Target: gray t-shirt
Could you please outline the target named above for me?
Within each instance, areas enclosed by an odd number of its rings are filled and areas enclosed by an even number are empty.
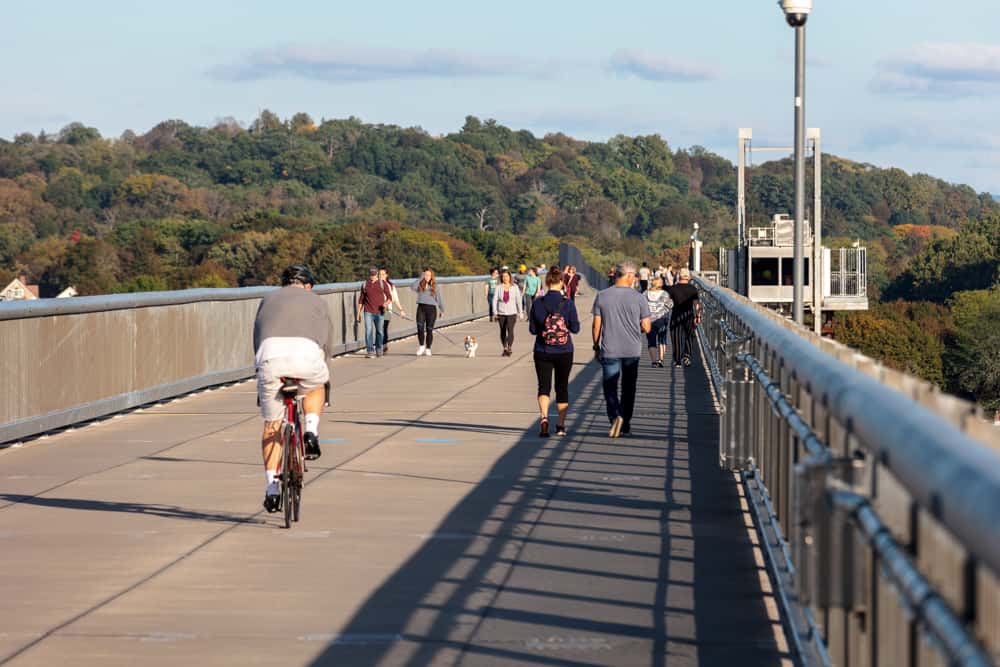
[[[614,358],[641,357],[646,339],[641,329],[640,323],[642,319],[651,317],[650,309],[643,295],[632,288],[613,286],[598,293],[591,313],[602,318],[601,352],[603,357]]]

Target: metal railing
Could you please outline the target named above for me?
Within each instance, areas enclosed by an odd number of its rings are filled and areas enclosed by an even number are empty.
[[[796,650],[806,664],[863,665],[990,665],[1000,660],[1000,445],[996,431],[973,405],[944,395],[926,383],[885,368],[843,346],[823,339],[725,289],[697,280],[705,310],[699,336],[721,406],[720,464],[741,474]]]
[[[16,440],[213,385],[240,380],[253,375],[252,329],[259,300],[274,287],[206,289],[41,300],[0,304],[0,371],[5,385],[0,395],[0,443]],[[318,285],[314,289],[329,305],[336,355],[363,348],[364,328],[355,323],[358,282]],[[438,279],[448,316],[437,323],[443,327],[487,314],[483,276]],[[389,338],[400,338],[415,334],[415,323],[394,316]],[[415,294],[409,287],[413,280],[395,281],[405,310],[415,312]]]
[[[867,262],[866,253],[867,249],[863,247],[854,248],[840,248],[830,252],[830,297],[848,297],[867,296],[867,281],[866,270]]]

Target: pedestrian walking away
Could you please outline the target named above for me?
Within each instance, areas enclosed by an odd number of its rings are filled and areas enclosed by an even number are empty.
[[[444,303],[441,291],[436,283],[436,275],[434,269],[426,266],[420,279],[410,286],[417,295],[417,303],[416,322],[418,341],[416,356],[432,356],[432,348],[434,337],[433,331],[438,315],[444,313]]]
[[[297,380],[297,394],[303,397],[306,459],[315,459],[321,456],[318,432],[325,395],[324,385],[329,381],[328,359],[332,349],[332,331],[330,314],[325,302],[311,291],[316,279],[306,265],[291,265],[284,270],[281,277],[282,288],[267,294],[260,302],[254,321],[253,340],[259,406],[264,422],[262,449],[266,481],[264,507],[269,513],[280,510],[280,487],[277,477],[279,463],[282,457],[281,426],[285,408],[281,391],[284,379]]]
[[[489,318],[490,322],[494,321],[495,316],[494,307],[494,296],[496,288],[499,282],[500,271],[496,268],[492,268],[490,271],[489,277],[484,284],[484,289],[488,304],[489,310]]]
[[[494,295],[494,308],[499,325],[501,343],[503,348],[502,356],[511,356],[514,339],[514,327],[517,319],[524,314],[521,292],[511,275],[509,271],[503,271],[500,276],[500,283]]]
[[[639,288],[640,292],[644,293],[648,290],[651,272],[646,262],[643,262],[638,274],[639,278]]]
[[[529,331],[536,336],[533,355],[538,385],[538,403],[540,415],[540,437],[548,437],[550,433],[548,417],[554,380],[558,420],[554,431],[558,437],[566,434],[566,420],[569,404],[569,376],[572,369],[574,352],[572,334],[578,334],[581,326],[574,302],[563,296],[562,273],[554,268],[546,274],[546,294],[534,301],[529,317]]]
[[[406,318],[407,316],[398,295],[397,287],[390,281],[388,268],[383,267],[379,271],[379,279],[387,284],[390,289],[390,301],[386,306],[383,318],[383,345],[382,350],[385,355],[389,350],[389,327],[393,315],[398,314],[402,317]]]
[[[636,265],[626,260],[615,267],[615,285],[598,293],[593,306],[593,324],[592,333],[595,353],[602,366],[603,388],[610,425],[609,437],[614,438],[630,433],[635,401],[639,360],[641,356],[644,335],[651,331],[651,314],[646,298],[635,289],[636,277]],[[617,391],[621,379],[621,396]]]
[[[647,336],[647,341],[650,359],[652,366],[662,368],[666,352],[666,344],[672,301],[669,295],[663,288],[663,278],[655,277],[651,280],[650,289],[644,293],[651,315],[651,329]]]
[[[678,283],[666,289],[673,303],[669,326],[674,365],[678,367],[682,365],[691,366],[691,355],[693,350],[695,328],[700,322],[701,306],[697,288],[690,283],[691,275],[689,269],[681,268],[678,275]]]
[[[379,279],[379,272],[375,266],[369,269],[369,279],[363,283],[359,293],[357,320],[359,324],[364,317],[365,331],[366,357],[381,356],[384,342],[383,337],[383,318],[392,297],[390,289],[387,283]]]
[[[534,300],[539,294],[542,282],[535,267],[530,267],[528,271],[525,281],[524,291],[525,295],[525,308],[526,312],[530,312]]]

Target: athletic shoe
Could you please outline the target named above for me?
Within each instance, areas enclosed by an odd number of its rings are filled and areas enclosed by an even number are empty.
[[[561,424],[556,425],[555,435],[559,437],[565,436],[566,432],[565,425]]]
[[[683,365],[679,362],[675,362],[674,367],[677,368],[681,368],[682,366]]]
[[[662,360],[660,360],[656,362],[657,367],[660,368],[664,368],[664,364]]]
[[[428,348],[424,351],[424,355],[429,357],[432,356],[432,350],[429,348]]]
[[[540,423],[539,437],[546,438],[550,437],[549,430],[549,423],[548,419],[542,419]]]
[[[274,513],[280,511],[281,507],[281,495],[266,495],[263,504],[265,510],[269,513]]]
[[[305,460],[315,460],[321,458],[321,449],[317,435],[307,431],[304,435],[304,440],[306,453]]]
[[[373,354],[369,352],[366,352],[365,354],[365,358],[368,359],[372,358],[373,356]]]
[[[377,349],[375,353],[376,358],[380,358],[383,354],[382,350],[381,349]]]
[[[657,362],[651,362],[651,367],[653,368],[657,368]]]
[[[623,436],[627,436],[631,434],[631,431],[630,424],[623,424],[621,428],[620,435]]]
[[[683,362],[684,366],[689,367],[692,365],[691,357],[685,356],[683,360]]]
[[[609,438],[618,438],[624,421],[622,417],[618,415],[611,423],[609,431]]]
[[[426,350],[427,349],[424,345],[420,345],[417,350],[416,352],[416,356],[422,356]]]

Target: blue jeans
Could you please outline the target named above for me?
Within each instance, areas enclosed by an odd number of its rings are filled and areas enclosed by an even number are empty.
[[[384,344],[383,335],[383,315],[364,312],[365,332],[366,353],[372,354],[377,351],[381,352]]]
[[[639,357],[617,358],[600,357],[603,373],[603,389],[606,401],[609,422],[613,422],[617,416],[622,416],[625,425],[629,425],[633,415],[636,393],[639,362]],[[622,388],[620,401],[618,393],[619,376],[622,381]]]

